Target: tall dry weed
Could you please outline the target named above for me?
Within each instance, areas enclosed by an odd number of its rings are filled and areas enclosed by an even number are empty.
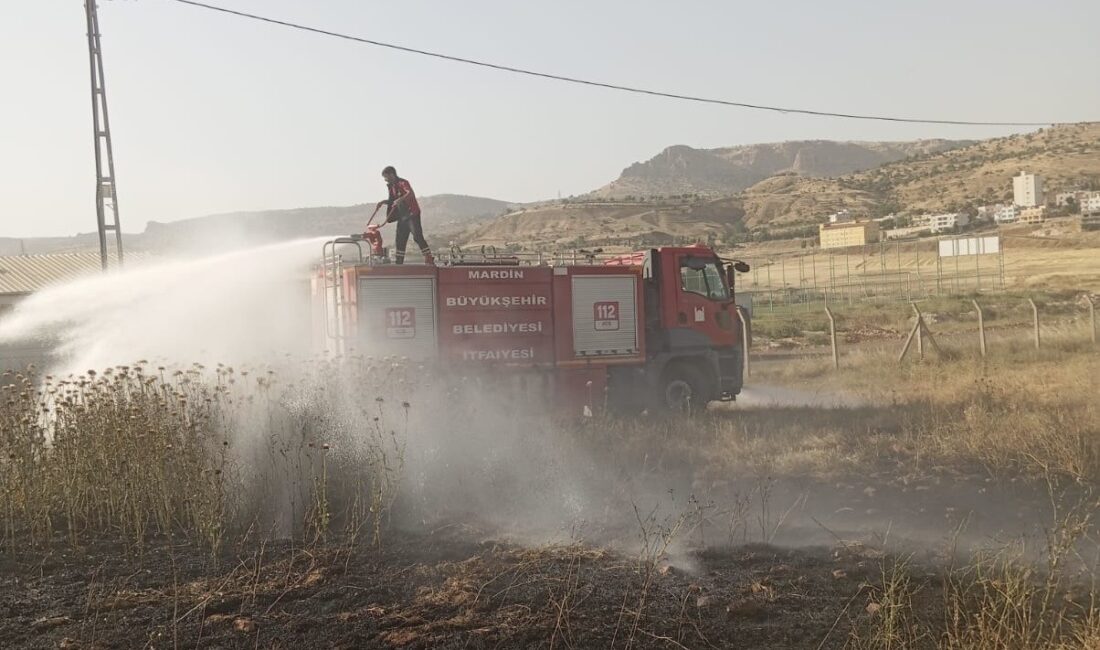
[[[317,540],[334,531],[357,534],[366,531],[378,542],[402,472],[407,405],[394,395],[395,380],[404,370],[390,360],[375,362],[316,361],[309,372],[294,372],[285,379],[273,370],[237,370],[226,366],[152,370],[143,362],[63,378],[37,375],[33,368],[24,373],[5,373],[0,402],[0,513],[4,545],[47,544],[62,532],[72,545],[119,539],[135,546],[159,536],[182,537],[216,550],[231,536],[252,528],[274,529],[284,536]]]

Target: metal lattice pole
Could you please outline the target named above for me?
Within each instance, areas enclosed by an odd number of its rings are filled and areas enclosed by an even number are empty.
[[[104,70],[97,11],[95,0],[85,0],[89,54],[96,175],[96,209],[101,262],[103,270],[108,269],[107,232],[114,231],[118,265],[123,265],[122,237],[119,221],[115,175],[104,76]]]

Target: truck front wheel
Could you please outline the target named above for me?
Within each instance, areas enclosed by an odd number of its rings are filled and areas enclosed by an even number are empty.
[[[658,386],[657,402],[661,410],[667,413],[687,414],[704,411],[713,391],[708,389],[708,381],[701,371],[693,365],[684,363],[677,363],[669,366],[663,374]]]

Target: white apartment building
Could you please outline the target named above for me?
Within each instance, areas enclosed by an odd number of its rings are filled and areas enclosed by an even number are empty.
[[[1100,192],[1083,190],[1073,190],[1075,191],[1061,192],[1056,195],[1055,206],[1060,208],[1067,207],[1071,200],[1083,211],[1083,205],[1089,201],[1091,197],[1100,196]]]
[[[1055,206],[1060,208],[1065,207],[1071,200],[1079,202],[1079,195],[1084,193],[1077,191],[1070,191],[1068,192],[1061,192],[1055,195]]]
[[[1019,215],[1019,208],[1015,205],[1001,205],[996,208],[993,213],[993,218],[996,224],[1008,224],[1015,223]]]
[[[943,213],[945,214],[927,215],[928,219],[928,227],[932,233],[939,233],[951,230],[955,228],[968,225],[970,216],[965,213]]]
[[[1024,207],[1035,207],[1043,204],[1042,178],[1037,175],[1021,172],[1019,176],[1013,177],[1013,187],[1014,203],[1019,206]]]

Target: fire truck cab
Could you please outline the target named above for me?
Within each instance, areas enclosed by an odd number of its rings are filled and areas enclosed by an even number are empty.
[[[642,269],[646,350],[645,363],[639,366],[613,368],[609,378],[609,391],[616,405],[626,404],[628,408],[659,406],[667,409],[690,400],[702,405],[711,401],[732,399],[740,392],[743,382],[743,327],[749,324],[747,316],[737,308],[734,295],[735,273],[749,268],[743,262],[723,261],[709,248],[700,245],[688,247],[663,247],[613,259],[606,263],[638,265]]]
[[[352,351],[372,356],[396,356],[469,375],[481,372],[497,377],[537,378],[558,409],[576,413],[698,410],[711,401],[732,399],[741,391],[748,318],[734,303],[735,273],[749,270],[743,262],[723,260],[708,246],[662,247],[619,256],[603,256],[598,252],[499,255],[490,249],[473,252],[455,249],[437,258],[438,266],[389,264],[383,252],[362,250],[362,238],[338,238],[326,243],[321,263],[313,277],[315,342],[324,349],[339,353]]]

